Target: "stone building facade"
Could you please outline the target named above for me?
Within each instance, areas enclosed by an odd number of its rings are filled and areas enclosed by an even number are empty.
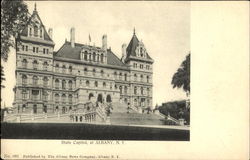
[[[86,103],[90,101],[96,101],[104,103],[112,102],[115,106],[123,103],[132,107],[152,107],[152,75],[153,59],[149,56],[143,43],[139,41],[135,33],[135,31],[128,46],[125,44],[122,45],[122,57],[118,58],[111,49],[107,47],[107,35],[103,35],[102,40],[102,47],[98,47],[89,45],[81,44],[75,42],[75,29],[71,27],[70,34],[71,34],[70,41],[66,41],[58,51],[54,51],[54,43],[52,39],[52,29],[46,30],[41,20],[35,7],[32,16],[17,38],[16,65],[16,85],[14,89],[15,95],[14,105],[19,113],[25,112],[42,113],[52,113],[57,111],[64,113],[71,109],[81,107]]]

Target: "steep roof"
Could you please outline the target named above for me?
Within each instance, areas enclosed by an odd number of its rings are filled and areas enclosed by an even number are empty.
[[[139,45],[139,41],[135,33],[134,32],[132,39],[131,39],[129,44],[126,50],[127,55],[126,58],[127,59],[131,56],[137,57],[136,56],[136,52],[135,52],[138,45]],[[148,55],[148,54],[147,52],[146,54],[147,58],[151,60],[153,59]]]
[[[83,47],[87,47],[98,50],[98,49],[102,49],[99,47],[91,46],[83,44],[77,43],[75,43],[75,47],[73,49],[70,42],[66,41],[65,42],[61,48],[53,55],[56,57],[60,57],[68,59],[80,60],[80,53]],[[108,49],[107,52],[107,64],[110,65],[119,66],[124,67],[122,66],[126,67],[126,65],[110,50],[112,49]]]
[[[31,22],[35,15],[36,16],[37,16],[40,22],[42,27],[43,27],[44,31],[44,40],[53,42],[53,41],[48,34],[46,29],[42,22],[42,21],[37,11],[35,10],[34,9],[33,13],[26,24],[23,28],[20,33],[21,36],[23,36],[27,37],[28,35],[28,26]]]

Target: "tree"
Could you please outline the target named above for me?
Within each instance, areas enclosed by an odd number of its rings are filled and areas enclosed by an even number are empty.
[[[182,88],[185,92],[189,94],[190,92],[190,52],[186,57],[186,58],[182,63],[180,67],[178,68],[177,72],[173,75],[171,84],[173,85],[173,88]]]
[[[19,32],[20,32],[27,22],[29,18],[29,15],[27,5],[22,1],[24,0],[17,0],[13,1],[9,0],[2,0],[1,3],[1,59],[5,61],[9,60],[8,59],[8,55],[11,47],[16,48],[15,38],[16,38]]]

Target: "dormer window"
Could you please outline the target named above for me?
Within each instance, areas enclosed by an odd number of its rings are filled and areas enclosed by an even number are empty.
[[[43,34],[42,33],[42,27],[40,30],[40,37],[41,39]]]
[[[34,36],[37,37],[38,37],[38,28],[35,24],[34,29]]]
[[[32,28],[29,28],[29,36],[32,36]]]

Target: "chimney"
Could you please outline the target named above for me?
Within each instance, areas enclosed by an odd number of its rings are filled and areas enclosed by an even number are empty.
[[[125,57],[126,55],[126,49],[127,45],[125,44],[123,44],[122,47],[122,57]]]
[[[70,31],[70,37],[71,47],[74,48],[75,46],[75,29],[73,26]]]
[[[102,49],[107,50],[107,35],[105,35],[107,34],[103,35],[102,40]]]
[[[50,38],[53,39],[53,29],[51,28],[49,28],[48,33]]]

